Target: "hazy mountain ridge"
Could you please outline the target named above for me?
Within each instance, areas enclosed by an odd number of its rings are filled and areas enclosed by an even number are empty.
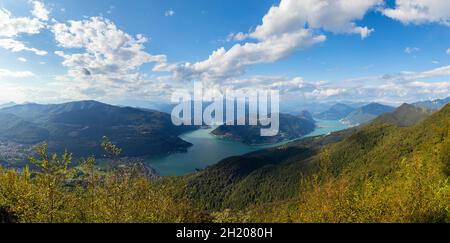
[[[0,104],[0,109],[9,107],[17,105],[15,102],[7,102],[9,103]]]
[[[358,125],[363,124],[369,122],[374,119],[380,115],[385,113],[394,111],[395,108],[390,106],[384,105],[377,103],[371,103],[369,104],[361,107],[352,112],[344,118],[342,120],[345,124],[352,125]]]
[[[428,109],[427,108],[417,107],[413,105],[404,103],[393,112],[383,114],[374,120],[373,122],[376,123],[393,124],[402,127],[411,126],[420,122],[424,120],[436,111]]]
[[[445,106],[446,104],[450,103],[450,97],[446,97],[448,98],[432,100],[416,102],[417,103],[413,103],[414,106],[421,107],[429,109],[438,110]]]
[[[347,116],[352,112],[356,110],[356,108],[350,106],[342,103],[337,103],[334,105],[326,111],[319,114],[315,116],[320,119],[329,120],[339,120],[346,117]]]

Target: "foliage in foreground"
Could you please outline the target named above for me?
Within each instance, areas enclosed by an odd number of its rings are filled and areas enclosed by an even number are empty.
[[[42,147],[37,147],[38,159],[31,159],[36,168],[31,170],[27,167],[21,171],[0,169],[0,220],[6,222],[117,222],[195,222],[202,221],[201,216],[186,200],[175,196],[177,183],[169,179],[161,181],[151,181],[142,174],[139,165],[131,167],[117,167],[106,172],[101,172],[94,165],[96,160],[92,157],[81,161],[80,165],[76,167],[70,166],[72,158],[70,154],[66,153],[61,156],[48,155],[45,143]],[[108,149],[113,156],[117,155],[121,151],[107,141],[103,146]]]

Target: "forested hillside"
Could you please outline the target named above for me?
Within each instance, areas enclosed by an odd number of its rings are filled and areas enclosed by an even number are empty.
[[[221,125],[211,133],[219,137],[236,141],[242,142],[246,144],[264,144],[277,143],[282,141],[296,139],[314,131],[315,127],[315,122],[310,113],[304,110],[301,114],[296,116],[282,113],[279,114],[279,133],[275,136],[261,136],[261,128],[268,128],[268,126],[261,126],[259,121],[258,125],[236,125],[232,126],[228,125]]]
[[[202,208],[212,211],[224,211],[218,214],[233,221],[232,211],[242,213],[249,221],[318,221],[322,222],[365,221],[371,222],[412,221],[442,221],[449,220],[450,195],[448,178],[450,162],[450,105],[441,110],[422,122],[411,127],[400,127],[394,123],[385,123],[378,121],[365,126],[351,129],[326,136],[306,139],[274,149],[228,159],[189,178],[189,195],[194,201],[198,201]],[[404,107],[391,114],[394,118],[403,113]]]
[[[31,146],[38,143],[47,142],[49,150],[62,153],[67,149],[74,152],[77,157],[93,155],[101,156],[101,149],[100,142],[103,136],[107,136],[113,141],[123,148],[125,156],[135,156],[158,155],[185,150],[191,145],[177,137],[184,132],[194,130],[194,126],[173,126],[170,115],[165,113],[151,110],[144,110],[135,108],[114,106],[94,101],[80,101],[60,104],[51,104],[47,105],[35,104],[16,105],[0,109],[0,141],[10,141]]]
[[[328,135],[304,139],[275,148],[227,159],[202,171],[187,176],[158,179],[147,177],[139,163],[123,166],[111,166],[101,169],[95,166],[95,159],[90,157],[70,166],[72,154],[52,155],[47,152],[46,145],[37,148],[37,157],[31,160],[36,167],[32,170],[25,168],[21,171],[0,169],[0,202],[1,220],[7,222],[256,222],[450,222],[450,104],[423,120],[408,126],[396,119],[378,119],[368,125],[356,127]],[[120,157],[121,149],[109,141],[104,139],[102,146],[113,162]],[[406,107],[401,107],[389,116],[399,118]],[[422,112],[412,108],[411,112]]]

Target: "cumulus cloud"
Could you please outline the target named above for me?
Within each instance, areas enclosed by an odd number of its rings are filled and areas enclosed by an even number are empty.
[[[48,20],[48,16],[49,12],[41,2],[37,1],[32,1],[34,7],[32,11],[34,18],[28,17],[14,17],[7,9],[0,8],[0,38],[3,37],[0,41],[0,47],[14,52],[27,51],[33,52],[38,55],[45,55],[48,53],[45,51],[39,50],[35,48],[26,47],[24,43],[16,39],[22,34],[26,34],[30,35],[39,34],[42,29],[46,27],[45,22],[42,22]]]
[[[5,9],[0,9],[0,36],[7,37],[14,37],[22,33],[27,34],[36,34],[40,33],[40,30],[45,27],[43,23],[37,18],[21,17],[13,17],[9,11]]]
[[[5,69],[0,69],[0,77],[3,78],[22,78],[33,77],[35,76],[34,73],[33,73],[29,71],[13,71]]]
[[[269,36],[279,35],[287,32],[291,32],[305,28],[305,25],[313,29],[321,29],[335,33],[341,33],[360,34],[361,38],[365,38],[374,30],[365,26],[358,26],[354,21],[362,19],[369,9],[383,2],[379,0],[288,0],[282,0],[279,6],[273,6],[264,17],[262,22],[250,36],[259,39],[263,39]]]
[[[184,81],[193,80],[211,81],[215,82],[239,75],[243,74],[246,67],[253,64],[264,63],[271,63],[281,59],[296,50],[308,47],[314,44],[325,40],[325,36],[322,35],[316,36],[309,30],[304,29],[294,33],[289,33],[271,38],[255,43],[236,44],[228,50],[221,48],[213,52],[207,60],[191,64],[192,63],[173,64],[161,63],[154,67],[154,71],[170,71],[174,74],[171,78]]]
[[[200,80],[215,88],[222,88],[229,87],[243,89],[249,89],[261,87],[277,88],[286,94],[291,94],[292,98],[323,99],[351,98],[360,99],[372,98],[380,100],[384,97],[403,98],[408,95],[412,97],[417,97],[421,94],[426,93],[430,95],[448,93],[448,82],[434,82],[435,86],[426,84],[428,78],[448,75],[448,67],[443,67],[422,72],[403,72],[399,74],[378,76],[370,82],[363,84],[356,83],[339,85],[333,85],[326,82],[307,82],[301,78],[266,77],[258,76],[243,78],[237,78],[244,74],[247,67],[254,64],[275,62],[303,48],[325,41],[327,32],[339,34],[358,34],[362,39],[366,38],[375,30],[370,27],[358,25],[357,21],[363,19],[366,13],[372,9],[376,9],[391,17],[382,0],[281,0],[280,5],[271,7],[258,26],[252,31],[245,33],[229,34],[226,41],[247,41],[233,45],[230,49],[220,48],[216,50],[205,60],[193,63],[177,63],[173,64],[162,62],[154,67],[154,71],[167,71],[172,72],[172,76],[163,78],[178,80]],[[419,51],[418,47],[407,47],[404,51],[409,54]],[[406,5],[404,1],[397,1],[397,7],[401,8]],[[442,1],[434,0],[432,5],[437,6],[434,2],[444,3]],[[418,86],[423,87],[421,90],[417,90]],[[429,1],[421,1],[426,5]],[[437,22],[444,23],[441,18]]]
[[[29,51],[34,53],[37,55],[43,56],[48,54],[46,51],[37,49],[35,48],[30,48],[26,46],[23,42],[10,38],[6,38],[4,39],[0,39],[0,47],[11,51],[14,52]]]
[[[96,93],[100,95],[107,89],[120,89],[125,92],[128,88],[137,88],[143,84],[141,80],[141,75],[138,70],[141,65],[152,62],[165,62],[167,58],[163,55],[151,55],[144,50],[147,39],[140,34],[133,36],[118,29],[116,25],[109,20],[99,17],[94,17],[80,21],[70,21],[67,23],[57,23],[52,26],[52,31],[59,46],[66,49],[82,49],[80,53],[73,50],[69,53],[62,51],[57,51],[54,53],[64,59],[62,65],[68,68],[68,76],[77,82],[78,87],[84,92]]]
[[[395,0],[395,8],[387,8],[382,10],[383,14],[389,17],[399,21],[406,24],[416,24],[433,23],[437,23],[445,25],[450,26],[450,1],[446,0]]]
[[[174,64],[164,63],[155,66],[154,71],[165,71],[172,72],[172,76],[167,78],[178,80],[200,80],[213,83],[220,82],[243,74],[248,66],[261,63],[271,63],[286,57],[295,52],[326,40],[326,35],[319,33],[323,30],[335,33],[358,34],[364,39],[374,30],[367,27],[357,25],[354,21],[362,19],[368,10],[383,2],[380,0],[282,0],[278,6],[273,6],[263,18],[261,23],[252,33],[240,33],[228,36],[228,40],[235,40],[242,41],[246,39],[252,39],[242,44],[236,44],[228,50],[222,47],[214,51],[206,60],[194,63],[178,63]]]
[[[50,11],[45,7],[44,3],[43,3],[39,1],[32,1],[33,5],[33,9],[32,12],[33,16],[34,16],[41,20],[46,21],[50,18],[49,17]]]
[[[145,45],[148,41],[144,36],[129,34],[120,29],[110,20],[99,17],[93,17],[78,21],[74,20],[62,23],[56,21],[48,22],[50,12],[41,1],[28,1],[33,5],[32,16],[26,17],[15,17],[9,11],[0,8],[0,47],[14,52],[29,51],[39,55],[47,55],[46,51],[29,47],[17,38],[24,34],[39,34],[43,28],[50,28],[60,49],[54,53],[62,59],[62,65],[68,69],[67,75],[58,76],[44,89],[34,89],[51,97],[66,100],[111,97],[131,98],[168,97],[173,90],[182,88],[184,84],[170,81],[184,81],[201,80],[211,88],[220,90],[233,89],[249,90],[270,88],[279,90],[283,95],[283,99],[291,99],[295,101],[302,99],[322,101],[331,100],[391,101],[420,99],[424,96],[431,97],[450,95],[449,81],[429,81],[437,77],[444,78],[450,76],[450,65],[421,72],[408,72],[370,77],[362,77],[343,83],[320,81],[308,81],[301,77],[267,76],[242,76],[250,65],[276,62],[298,51],[325,41],[327,33],[355,35],[363,39],[369,37],[374,30],[371,26],[365,26],[358,23],[370,9],[377,9],[387,16],[407,24],[437,23],[449,25],[449,1],[427,0],[397,1],[394,7],[386,8],[383,0],[281,0],[279,4],[270,8],[263,17],[260,24],[251,30],[229,35],[226,41],[237,41],[229,48],[217,48],[207,59],[196,62],[168,63],[166,55],[153,55],[145,51]],[[34,76],[32,72],[0,69],[0,78],[25,78]],[[169,72],[168,76],[147,76],[139,70],[145,63],[155,63],[153,70],[157,72]],[[420,50],[414,47],[407,47],[404,51],[409,54]],[[164,14],[168,17],[175,15],[175,11],[167,10]]]

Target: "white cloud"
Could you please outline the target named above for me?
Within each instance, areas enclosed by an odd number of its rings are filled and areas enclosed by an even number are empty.
[[[14,17],[7,9],[0,8],[0,37],[4,37],[0,41],[0,48],[7,49],[14,52],[26,51],[30,51],[42,56],[48,53],[45,51],[39,50],[35,48],[26,47],[24,43],[16,39],[22,34],[26,34],[30,35],[39,34],[41,30],[46,27],[44,22],[41,20],[48,20],[48,16],[49,12],[42,3],[37,1],[33,1],[34,9],[33,7],[32,13],[36,18],[24,17]]]
[[[69,21],[68,24],[62,23],[57,23],[51,28],[59,47],[71,49],[82,49],[82,52],[77,53],[61,51],[56,51],[55,54],[63,58],[62,65],[68,68],[68,77],[62,78],[65,80],[77,81],[75,85],[81,92],[99,95],[104,95],[114,89],[124,92],[131,91],[140,87],[145,84],[138,69],[142,64],[153,62],[165,62],[167,58],[163,55],[151,55],[144,50],[147,39],[139,34],[134,37],[117,28],[114,23],[106,19],[99,17],[94,17],[80,21]]]
[[[261,25],[257,26],[254,32],[248,33],[240,33],[228,36],[228,40],[234,39],[240,41],[247,39],[255,39],[242,44],[236,44],[228,50],[222,47],[214,51],[206,60],[194,63],[180,63],[174,64],[162,63],[155,66],[154,71],[166,71],[174,73],[171,77],[165,78],[186,81],[195,79],[213,83],[218,82],[224,82],[229,78],[242,75],[248,66],[261,63],[272,63],[284,58],[301,49],[306,48],[326,40],[326,35],[320,34],[321,30],[337,33],[358,34],[364,39],[374,30],[364,26],[358,26],[354,21],[362,19],[366,12],[383,1],[381,0],[282,0],[278,6],[273,6],[263,18]]]
[[[388,74],[376,76],[355,78],[347,81],[346,87],[348,91],[345,95],[348,98],[370,101],[371,100],[385,100],[393,103],[401,101],[402,102],[413,102],[424,99],[424,97],[431,99],[442,98],[450,96],[450,66],[445,66],[436,68],[419,72],[405,71],[395,74]]]
[[[32,72],[28,71],[13,71],[5,69],[0,69],[0,77],[3,78],[22,78],[33,77],[35,76]]]
[[[446,53],[450,55],[450,48],[446,50]]]
[[[27,62],[28,60],[26,58],[20,57],[17,59],[22,62]]]
[[[40,30],[45,27],[43,23],[37,18],[21,17],[13,17],[9,11],[5,9],[0,9],[0,36],[7,37],[14,37],[22,33],[27,34],[36,34],[40,33]]]
[[[30,51],[36,54],[37,55],[43,56],[48,54],[46,51],[40,50],[39,49],[26,47],[26,46],[23,42],[10,38],[6,38],[4,39],[0,39],[0,48],[3,48],[9,50],[13,52]]]
[[[395,74],[383,75],[379,75],[368,77],[359,77],[343,82],[308,81],[301,77],[296,77],[292,78],[276,76],[254,76],[246,78],[236,78],[230,79],[226,84],[216,85],[220,88],[227,88],[244,90],[265,89],[269,88],[279,90],[283,98],[283,102],[292,102],[296,103],[308,101],[326,102],[327,101],[349,100],[367,102],[371,102],[375,101],[395,104],[393,103],[413,102],[424,99],[431,98],[429,99],[441,98],[450,96],[450,65],[419,72],[402,72]],[[442,81],[430,81],[439,77]]]
[[[416,24],[433,23],[437,23],[445,25],[450,25],[450,1],[446,0],[396,0],[395,8],[387,8],[382,10],[383,14],[389,17],[397,20],[403,23],[408,24]]]
[[[188,63],[178,64],[170,64],[162,63],[154,68],[155,71],[170,71],[174,73],[173,79],[186,81],[196,79],[206,81],[218,81],[242,74],[247,66],[260,63],[271,63],[285,57],[298,49],[305,48],[317,43],[325,40],[325,36],[322,35],[316,36],[309,30],[304,29],[295,33],[291,33],[268,39],[264,41],[255,43],[236,44],[228,50],[221,48],[213,52],[208,59],[203,61],[192,64]]]
[[[250,36],[247,34],[245,34],[241,32],[240,32],[236,34],[232,33],[230,33],[227,38],[227,41],[235,40],[236,41],[242,41],[248,38]]]
[[[412,53],[420,51],[420,49],[416,47],[406,47],[404,51],[404,52],[408,54],[412,54]]]
[[[402,76],[406,79],[410,79],[408,80],[415,79],[424,79],[439,76],[445,76],[450,75],[450,66],[441,66],[443,67],[436,68],[434,69],[421,72],[410,72],[402,73],[401,76]]]
[[[165,15],[166,17],[170,17],[175,15],[175,11],[173,10],[167,10],[166,12],[165,10]]]
[[[275,6],[270,9],[268,13],[264,16],[262,25],[259,25],[254,32],[249,35],[260,40],[270,36],[274,36],[299,30],[305,28],[305,25],[313,29],[323,29],[335,33],[339,33],[360,34],[362,38],[366,38],[373,30],[365,26],[358,26],[354,21],[362,19],[368,10],[384,1],[380,0],[289,0],[282,0],[279,6]]]
[[[313,98],[317,100],[322,100],[327,99],[338,96],[346,93],[347,91],[347,89],[343,88],[318,88],[320,89],[316,89],[311,92],[305,94],[305,97],[309,98]]]
[[[46,21],[50,18],[49,17],[50,11],[46,9],[45,4],[39,1],[33,1],[33,7],[34,5],[32,12],[33,16],[34,16],[41,20]]]

